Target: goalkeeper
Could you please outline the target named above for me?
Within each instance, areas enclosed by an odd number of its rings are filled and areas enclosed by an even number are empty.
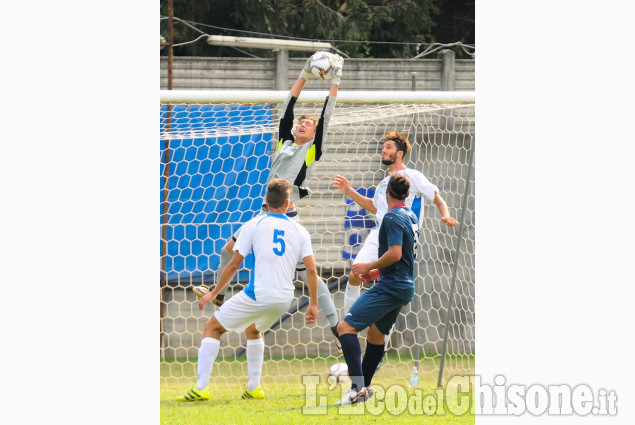
[[[303,115],[298,118],[295,133],[293,133],[294,117],[294,106],[307,80],[313,77],[310,68],[311,57],[308,58],[300,75],[292,87],[283,107],[284,112],[279,125],[279,141],[274,155],[267,183],[276,178],[283,178],[292,184],[291,201],[286,214],[291,220],[299,221],[298,213],[294,202],[311,194],[307,181],[312,174],[317,161],[321,159],[323,151],[323,142],[326,137],[330,120],[334,110],[344,62],[341,56],[333,54],[330,60],[333,68],[330,88],[319,118],[313,115]],[[326,283],[318,275],[318,306],[325,316],[333,333],[338,354],[342,353],[337,334],[338,315]],[[218,272],[222,272],[232,258],[234,245],[242,226],[234,234],[221,251]],[[223,304],[227,287],[221,290],[213,301],[217,307]],[[300,279],[306,282],[306,272],[304,264],[299,262],[296,270]],[[208,288],[198,287],[192,291],[200,298],[209,292]],[[266,208],[264,204],[260,214],[266,214]]]

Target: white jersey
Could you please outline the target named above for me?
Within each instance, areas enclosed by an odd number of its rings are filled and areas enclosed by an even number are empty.
[[[294,282],[296,264],[304,258],[313,254],[310,236],[307,230],[298,223],[281,214],[269,213],[263,216],[257,216],[244,224],[233,248],[245,257],[252,251],[255,259],[251,280],[244,290],[245,294],[254,300],[267,303],[275,303],[291,301],[294,296]]]
[[[401,173],[407,176],[410,182],[409,196],[407,197],[405,202],[406,206],[412,210],[418,219],[420,229],[422,225],[423,207],[422,196],[433,202],[435,194],[439,192],[438,187],[430,182],[422,173],[416,170],[405,168],[405,169],[396,171],[396,173]],[[375,214],[377,221],[377,228],[381,225],[382,219],[388,210],[388,206],[386,196],[387,186],[391,176],[389,174],[380,182],[376,189],[372,202],[377,210]]]

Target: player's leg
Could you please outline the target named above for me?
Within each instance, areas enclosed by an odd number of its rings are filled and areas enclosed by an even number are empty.
[[[334,343],[338,354],[342,354],[341,345],[338,338],[337,327],[339,320],[336,308],[327,285],[318,274],[318,307],[320,311],[320,314],[324,314],[329,324],[332,333],[335,339]],[[306,269],[303,261],[299,261],[296,266],[296,272],[300,280],[307,282]],[[289,208],[286,214],[292,220],[299,222],[299,217],[296,209]]]
[[[288,311],[291,301],[280,303],[264,303],[248,299],[248,307],[252,318],[255,321],[245,329],[247,340],[247,344],[246,351],[249,381],[246,389],[242,395],[242,399],[264,399],[265,395],[260,385],[260,381],[264,359],[264,341],[260,329],[266,330],[270,328],[282,315]],[[241,296],[242,292],[231,299]]]
[[[390,294],[384,294],[385,304],[381,307],[377,307],[386,312],[383,316],[370,326],[368,330],[366,351],[362,363],[365,385],[369,386],[375,373],[379,370],[384,358],[390,332],[394,329],[394,325],[401,310],[401,308],[409,302],[395,297]]]
[[[358,395],[364,388],[363,381],[363,376],[361,364],[361,348],[358,337],[358,332],[355,328],[345,321],[346,318],[339,323],[338,327],[339,339],[342,346],[344,358],[348,368],[348,373],[351,379],[351,387],[341,400],[336,403],[338,405],[353,404],[357,401]]]
[[[331,331],[334,336],[336,349],[339,355],[342,353],[341,346],[338,339],[337,326],[339,321],[337,311],[333,300],[326,284],[320,276],[318,276],[318,306],[321,314],[324,314],[329,324]],[[296,267],[296,271],[299,278],[305,282],[307,281],[306,270],[303,262],[299,262]]]
[[[374,375],[379,368],[379,366],[385,354],[385,342],[386,335],[378,330],[375,324],[372,324],[369,328],[367,334],[367,341],[366,348],[362,362],[362,370],[364,378],[364,384],[366,387],[370,386]]]
[[[378,257],[378,228],[374,228],[370,232],[355,259],[353,264],[360,263],[365,263],[376,260]],[[348,281],[345,289],[344,298],[344,312],[348,312],[355,301],[360,297],[362,279],[350,272]]]
[[[363,294],[359,298],[354,304],[338,326],[344,357],[348,367],[349,376],[351,377],[351,388],[347,394],[340,400],[336,404],[340,405],[345,404],[352,404],[366,401],[373,395],[372,388],[369,390],[364,384],[364,376],[362,367],[361,352],[361,348],[357,333],[362,330],[368,327],[385,314],[382,308],[385,304],[382,300],[383,292],[376,285]]]
[[[214,315],[205,323],[203,338],[198,352],[197,381],[195,386],[184,395],[176,398],[176,401],[185,401],[208,400],[210,397],[210,392],[208,387],[213,365],[218,354],[220,346],[220,337],[226,331],[218,321]]]
[[[395,325],[393,324],[386,335],[385,340],[383,347],[384,357],[386,353],[387,353],[389,344],[390,344],[391,339],[391,335],[394,330]],[[382,360],[377,364],[377,368],[375,369],[378,371],[382,364],[383,360],[383,356],[382,355]]]
[[[247,340],[246,351],[248,376],[249,380],[246,390],[242,396],[243,399],[251,398],[264,399],[264,393],[260,387],[260,381],[264,359],[264,349],[265,347],[262,335],[256,328],[255,324],[253,324],[246,329]]]

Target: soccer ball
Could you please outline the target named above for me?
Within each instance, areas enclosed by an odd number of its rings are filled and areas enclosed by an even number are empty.
[[[332,54],[324,51],[319,51],[321,52],[317,52],[312,56],[310,64],[310,69],[312,73],[317,79],[326,80],[333,78],[332,67],[329,59],[331,58]]]
[[[340,383],[350,381],[350,378],[348,374],[348,368],[346,363],[335,363],[330,367],[328,375],[328,383],[333,384]]]

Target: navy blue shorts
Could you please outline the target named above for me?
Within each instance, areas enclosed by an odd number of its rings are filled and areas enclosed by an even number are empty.
[[[374,286],[362,294],[355,302],[346,315],[343,320],[349,324],[359,332],[374,323],[380,332],[386,335],[395,322],[402,307],[410,302],[410,301],[399,298],[384,290],[381,284],[375,284]]]

